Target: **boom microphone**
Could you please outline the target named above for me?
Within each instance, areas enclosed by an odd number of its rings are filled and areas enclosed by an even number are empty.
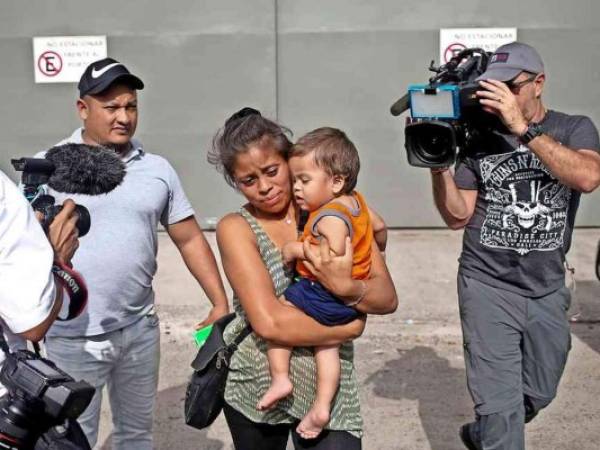
[[[122,182],[126,173],[124,164],[114,151],[101,147],[72,143],[53,147],[46,153],[45,158],[23,158],[10,160],[15,169],[22,172],[22,183],[25,196],[31,204],[33,208],[43,214],[42,226],[47,231],[50,224],[62,208],[61,204],[56,206],[54,197],[44,194],[43,185],[47,185],[58,192],[73,194],[98,195],[110,192]],[[88,210],[81,205],[76,205],[76,210],[79,217],[77,224],[80,237],[85,235],[90,230],[90,216]]]
[[[65,144],[51,148],[44,157],[53,164],[55,168],[48,181],[48,186],[58,192],[65,193],[95,195],[105,194],[111,191],[121,183],[126,173],[124,164],[114,151],[101,147],[82,144]]]

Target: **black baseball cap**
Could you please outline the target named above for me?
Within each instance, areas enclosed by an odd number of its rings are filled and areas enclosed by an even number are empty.
[[[136,76],[130,73],[128,69],[121,63],[111,58],[106,58],[93,62],[86,68],[80,79],[78,86],[81,98],[86,95],[94,95],[102,92],[118,80],[136,89],[140,90],[144,88],[144,83]]]
[[[537,51],[529,45],[518,42],[514,42],[498,47],[491,57],[489,63],[485,72],[475,80],[493,79],[504,82],[513,79],[523,71],[537,74],[544,72],[544,66],[541,57]]]

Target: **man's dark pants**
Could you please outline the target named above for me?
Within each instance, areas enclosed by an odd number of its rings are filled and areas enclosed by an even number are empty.
[[[474,402],[477,420],[470,433],[473,440],[482,450],[524,450],[524,424],[535,416],[540,409],[548,405],[555,396],[571,345],[570,332],[566,312],[570,304],[570,291],[564,287],[544,296],[535,298],[527,297],[488,285],[459,273],[458,278],[458,291],[468,388]]]

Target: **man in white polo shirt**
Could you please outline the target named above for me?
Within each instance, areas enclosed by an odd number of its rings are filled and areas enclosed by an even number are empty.
[[[178,248],[189,271],[198,281],[214,306],[204,323],[209,323],[228,312],[227,300],[214,256],[195,219],[193,210],[172,167],[166,159],[147,152],[139,141],[133,138],[137,123],[137,91],[144,88],[143,82],[120,63],[109,57],[91,64],[80,78],[77,109],[84,126],[62,142],[101,145],[115,150],[126,164],[126,175],[121,185],[104,196],[72,195],[73,199],[89,209],[93,224],[89,233],[82,242],[74,263],[87,282],[89,293],[88,307],[81,316],[67,323],[57,323],[51,328],[46,341],[47,355],[61,368],[76,378],[81,378],[96,387],[96,395],[79,420],[92,446],[96,445],[102,390],[107,385],[113,420],[113,449],[152,450],[152,416],[157,387],[159,359],[159,335],[158,318],[154,309],[153,277],[156,271],[157,227],[160,222]],[[58,201],[65,196],[51,191]]]

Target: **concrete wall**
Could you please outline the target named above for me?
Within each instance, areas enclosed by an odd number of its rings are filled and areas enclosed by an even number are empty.
[[[427,172],[408,166],[403,147],[403,119],[390,116],[388,107],[403,93],[408,84],[427,81],[429,60],[438,58],[439,28],[464,27],[517,27],[519,39],[534,45],[545,59],[548,75],[546,100],[550,108],[588,115],[600,125],[600,33],[596,21],[600,14],[600,3],[589,0],[576,0],[568,5],[557,0],[506,1],[499,5],[480,0],[403,2],[395,0],[360,1],[356,0],[178,0],[159,2],[105,0],[100,3],[60,0],[4,0],[0,5],[0,80],[2,87],[0,149],[0,168],[15,177],[8,160],[14,156],[32,154],[57,142],[78,125],[75,109],[76,89],[74,84],[35,84],[33,80],[32,36],[73,35],[107,35],[109,55],[121,61],[145,81],[147,88],[140,93],[140,124],[137,133],[149,150],[166,156],[176,168],[204,226],[239,205],[242,198],[229,189],[205,159],[212,135],[230,113],[245,105],[252,105],[290,127],[297,136],[317,126],[332,125],[344,129],[359,147],[363,164],[359,185],[375,208],[381,211],[391,226],[424,227],[443,225],[433,207]],[[584,197],[577,224],[600,226],[599,193]]]

